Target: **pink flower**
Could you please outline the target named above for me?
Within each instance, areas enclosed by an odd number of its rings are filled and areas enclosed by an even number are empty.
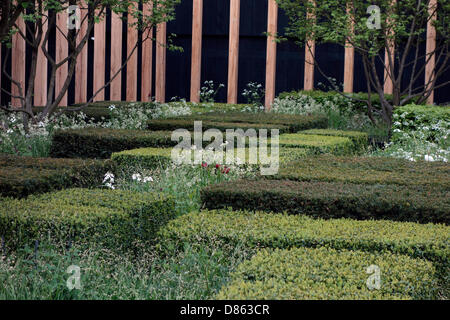
[[[202,165],[203,168],[205,168],[209,165],[205,162],[203,162]]]
[[[216,169],[218,169],[220,168],[220,164],[216,164],[215,168],[216,166]]]

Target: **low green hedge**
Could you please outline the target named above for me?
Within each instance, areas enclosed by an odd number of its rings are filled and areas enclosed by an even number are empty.
[[[310,129],[312,130],[307,130],[300,132],[303,134],[319,135],[345,137],[351,139],[354,144],[355,144],[356,150],[363,150],[368,147],[369,141],[368,134],[364,132],[354,131],[347,131],[328,129]]]
[[[416,258],[424,258],[428,260],[443,264],[448,270],[450,254],[450,227],[437,224],[421,224],[406,222],[397,222],[386,220],[360,221],[348,219],[317,219],[301,215],[273,214],[259,211],[255,212],[220,210],[194,212],[179,217],[169,222],[160,232],[160,236],[168,246],[180,245],[185,242],[194,244],[215,242],[235,245],[242,244],[248,247],[255,248],[328,247],[336,249],[359,250],[370,252],[379,252],[388,251],[399,254],[403,254]]]
[[[124,246],[128,247],[137,239],[145,241],[153,238],[159,227],[175,216],[174,201],[171,197],[158,194],[133,192],[120,190],[82,189],[68,189],[62,191],[35,196],[31,196],[26,199],[10,199],[2,202],[3,209],[0,213],[0,235],[4,236],[6,243],[13,248],[32,243],[36,240],[47,240],[57,244],[65,244],[68,240],[76,243],[105,244],[112,248]]]
[[[260,251],[248,261],[243,262],[231,276],[232,282],[221,289],[216,298],[230,300],[359,300],[363,300],[436,299],[437,295],[437,280],[435,267],[430,262],[405,256],[388,253],[381,253],[377,254],[358,251],[335,250],[328,248],[294,248],[287,250],[274,250],[264,249]],[[370,276],[367,272],[368,266],[376,266],[380,273],[380,287],[369,289],[367,282]],[[368,269],[373,274],[374,270]]]
[[[412,162],[407,160],[382,157],[337,157],[325,155],[310,157],[301,160],[288,163],[280,167],[279,173],[271,178],[284,180],[285,179],[301,181],[319,181],[359,183],[368,184],[391,184],[425,186],[436,186],[441,187],[446,190],[450,190],[450,165],[446,163],[430,162],[418,161],[420,162]]]
[[[151,169],[156,168],[160,166],[166,166],[172,162],[171,156],[172,148],[142,148],[138,149],[128,150],[112,154],[111,159],[118,167],[138,167],[146,169]]]
[[[114,166],[111,161],[68,159],[36,158],[7,155],[0,155],[0,196],[21,198],[33,194],[42,193],[69,187],[97,187],[101,186],[105,172],[113,171]]]
[[[289,127],[289,132],[297,132],[301,130],[306,130],[316,128],[326,128],[328,125],[328,120],[326,116],[318,115],[287,115],[267,113],[257,113],[229,112],[225,113],[221,112],[209,112],[202,114],[197,114],[185,117],[166,120],[153,120],[148,123],[150,127],[158,124],[159,123],[163,124],[167,130],[173,130],[181,128],[185,128],[195,120],[199,121],[219,123],[234,123],[236,126],[238,123],[245,124],[245,127],[269,128],[274,126]]]
[[[116,152],[144,147],[164,147],[175,146],[178,142],[171,141],[171,132],[162,131],[154,132],[138,130],[124,130],[97,128],[59,130],[53,135],[50,156],[57,158],[95,158],[106,159],[110,158],[112,153]]]
[[[206,121],[202,121],[202,130],[204,131],[210,129],[217,129],[225,133],[227,129],[242,129],[245,131],[249,129],[254,129],[256,130],[265,129],[269,130],[274,129],[278,129],[280,133],[290,132],[290,128],[288,126],[277,124],[264,124],[256,123],[234,122],[226,122]],[[194,122],[198,120],[178,119],[159,119],[157,120],[151,120],[148,125],[148,130],[159,131],[157,130],[166,131],[172,131],[178,129],[185,129],[190,131],[194,131]]]
[[[356,146],[353,143],[349,138],[332,136],[304,134],[300,133],[296,133],[294,134],[286,134],[280,135],[279,140],[279,145],[282,147],[295,148],[299,147],[300,148],[308,149],[317,154],[328,153],[338,155],[348,155],[357,152]]]
[[[225,182],[207,187],[201,191],[201,197],[205,208],[212,209],[226,208],[286,212],[293,214],[303,214],[315,217],[328,218],[350,218],[359,220],[372,219],[386,219],[398,221],[409,221],[423,223],[441,223],[450,224],[450,192],[437,188],[410,187],[395,185],[371,185],[330,182],[305,182],[274,180],[241,180],[230,182]]]
[[[450,122],[450,107],[446,106],[426,106],[420,105],[411,104],[403,106],[394,108],[394,116],[393,114],[394,121],[398,121],[403,124],[406,120],[407,124],[397,127],[405,131],[421,129],[424,126],[429,126],[435,124],[440,121],[445,121]]]
[[[147,169],[152,169],[161,166],[165,167],[172,163],[171,153],[173,148],[141,148],[139,149],[128,150],[112,154],[111,159],[117,167],[135,167]],[[281,163],[301,159],[311,154],[311,151],[307,149],[297,148],[280,148],[279,153],[280,158],[279,159]],[[249,164],[249,148],[246,148],[245,163]],[[212,162],[222,164],[225,162],[223,161],[214,161]],[[237,149],[233,150],[237,156]],[[210,162],[206,157],[205,161],[208,163]],[[268,147],[269,156],[270,154],[270,147]],[[224,151],[224,158],[225,156],[225,149]]]

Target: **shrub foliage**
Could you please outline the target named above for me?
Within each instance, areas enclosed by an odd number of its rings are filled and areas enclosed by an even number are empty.
[[[303,214],[315,217],[330,218],[350,218],[359,220],[368,219],[384,219],[425,223],[429,222],[450,224],[450,192],[437,188],[430,188],[410,187],[395,185],[371,185],[331,182],[305,182],[274,180],[260,180],[256,181],[248,180],[241,180],[209,186],[202,191],[202,200],[205,207],[210,209],[225,208],[259,210],[277,212],[287,212],[293,214]]]
[[[120,190],[84,189],[68,189],[61,191],[35,196],[31,196],[26,199],[11,199],[2,201],[2,206],[5,210],[0,212],[0,233],[4,238],[9,247],[14,248],[28,244],[32,244],[35,240],[50,241],[58,245],[64,245],[69,241],[78,243],[105,244],[110,248],[129,247],[135,239],[150,240],[155,234],[158,228],[174,216],[174,201],[171,197],[150,193],[138,193]]]
[[[450,190],[450,166],[446,163],[431,163],[422,161],[414,162],[402,159],[398,159],[382,157],[336,157],[325,155],[312,157],[288,163],[281,167],[278,175],[272,177],[275,179],[285,179],[301,181],[318,181],[341,182],[372,184],[396,184],[400,185],[433,186],[441,187],[446,190]]]
[[[36,158],[7,155],[0,155],[0,195],[6,197],[25,197],[31,194],[42,193],[69,187],[99,187],[102,183],[104,175],[107,171],[113,170],[113,165],[110,161],[69,159]]]
[[[233,274],[231,283],[222,289],[217,296],[218,299],[237,300],[265,300],[269,299],[298,300],[336,300],[387,299],[391,300],[406,299],[431,299],[436,298],[436,288],[437,280],[434,266],[430,262],[401,255],[392,254],[387,252],[377,254],[358,251],[335,250],[328,248],[294,248],[287,250],[274,249],[276,250],[264,249],[257,253],[251,260],[243,262]],[[377,266],[380,271],[380,288],[370,290],[366,283],[370,274],[366,274],[367,268],[372,265]]]

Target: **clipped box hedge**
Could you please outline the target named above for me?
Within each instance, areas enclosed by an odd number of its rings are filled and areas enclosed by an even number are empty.
[[[321,135],[328,136],[332,136],[345,137],[351,139],[354,144],[357,150],[363,150],[367,148],[369,143],[369,139],[368,134],[364,132],[354,131],[348,131],[329,129],[310,129],[312,130],[307,130],[300,132],[303,134]]]
[[[431,262],[386,252],[377,254],[358,251],[336,250],[328,248],[293,248],[288,250],[277,249],[273,250],[265,249],[261,250],[248,261],[243,262],[231,276],[231,282],[220,290],[216,298],[230,300],[375,300],[398,300],[437,299],[437,293],[436,287],[438,283],[435,268]],[[372,265],[378,267],[380,272],[380,287],[376,289],[369,289],[366,282],[371,275],[367,273],[367,268]]]
[[[303,214],[315,217],[328,218],[350,218],[359,220],[372,219],[385,219],[399,221],[409,221],[423,223],[441,223],[450,224],[450,192],[437,188],[410,187],[395,185],[371,185],[331,182],[305,182],[274,180],[241,180],[230,182],[225,182],[207,187],[201,191],[201,197],[205,208],[212,209],[226,208],[256,210],[279,212],[287,212],[291,214]]]
[[[129,247],[135,239],[148,240],[154,237],[159,227],[175,216],[174,201],[171,197],[158,194],[134,192],[119,190],[85,189],[68,189],[62,191],[35,196],[31,196],[26,199],[10,199],[2,202],[3,209],[0,213],[0,235],[4,236],[6,243],[14,248],[27,244],[31,244],[36,240],[43,240],[62,245],[69,241],[75,243],[104,244],[112,248],[125,246]]]
[[[396,184],[400,185],[433,186],[441,187],[446,190],[450,190],[450,164],[440,162],[423,162],[425,161],[412,162],[404,159],[400,159],[381,157],[337,157],[326,155],[310,157],[288,163],[280,167],[279,173],[271,178],[285,180],[286,179],[300,181],[317,181],[340,182],[358,183],[367,184]]]
[[[202,122],[202,130],[204,131],[210,129],[217,129],[225,133],[227,129],[241,129],[245,131],[249,129],[254,129],[256,130],[265,129],[269,130],[274,129],[278,129],[280,133],[290,132],[290,128],[287,126],[279,124],[264,124],[256,123],[234,122],[203,121]],[[194,122],[198,120],[180,119],[159,119],[157,120],[151,120],[148,125],[147,129],[157,131],[172,131],[178,129],[185,129],[190,131],[194,131]]]
[[[287,115],[267,113],[256,113],[234,112],[229,112],[225,113],[221,112],[207,112],[209,113],[191,115],[183,118],[176,118],[165,120],[153,120],[148,123],[150,127],[155,126],[159,124],[164,125],[167,130],[173,130],[181,128],[189,129],[184,126],[193,125],[194,120],[199,121],[219,123],[233,123],[236,125],[240,124],[250,128],[260,128],[277,126],[288,127],[290,132],[297,132],[301,130],[306,130],[316,128],[327,128],[328,124],[328,120],[326,116],[318,115]]]
[[[328,153],[338,155],[348,155],[357,152],[357,148],[349,138],[332,136],[318,135],[313,135],[298,133],[293,134],[286,134],[280,135],[279,140],[279,144],[281,147],[296,148],[302,148],[311,150],[314,153],[319,154]]]
[[[138,149],[128,150],[112,154],[111,159],[117,167],[136,167],[146,169],[153,169],[161,166],[165,167],[171,164],[172,160],[171,156],[172,148],[142,148]],[[303,158],[311,154],[311,151],[307,149],[297,148],[280,148],[279,153],[280,158],[278,159],[282,162],[287,162]],[[249,152],[250,148],[245,148],[245,159],[241,159],[247,164],[249,163]],[[217,163],[221,164],[225,164],[225,149],[224,152],[224,159],[221,161],[213,161],[212,165]],[[209,163],[207,155],[205,158],[205,162]],[[234,149],[235,155],[237,155],[237,149]],[[268,151],[270,156],[270,148],[269,146]],[[193,158],[193,151],[192,156]]]
[[[89,128],[85,129],[58,130],[53,136],[50,152],[51,156],[57,158],[95,158],[106,159],[110,158],[112,153],[127,150],[145,147],[167,147],[176,145],[178,143],[171,140],[171,132],[162,131],[154,132],[138,130],[126,130],[95,128]]]
[[[444,265],[448,270],[450,254],[450,227],[439,224],[420,224],[408,222],[397,222],[386,220],[361,221],[348,219],[317,219],[301,215],[274,214],[263,212],[232,211],[223,209],[209,211],[193,212],[179,217],[169,222],[160,232],[160,237],[165,240],[168,245],[180,245],[185,242],[194,244],[215,242],[236,245],[241,244],[251,248],[266,247],[271,248],[312,247],[328,247],[336,249],[357,250],[372,252],[379,252],[388,251],[398,254],[403,254],[416,258],[422,258]]]
[[[92,160],[70,159],[37,158],[8,155],[0,155],[0,196],[21,198],[33,194],[42,193],[69,187],[97,187],[101,186],[104,175],[107,171],[112,171],[114,166],[112,162],[108,161]]]

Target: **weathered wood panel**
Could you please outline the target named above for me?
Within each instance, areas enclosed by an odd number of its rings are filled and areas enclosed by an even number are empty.
[[[11,69],[11,73],[12,79],[16,81],[20,85],[21,89],[15,84],[11,84],[11,91],[12,95],[11,104],[14,107],[18,107],[22,106],[22,100],[16,97],[25,95],[25,65],[26,45],[25,40],[18,32],[13,35],[12,44]],[[23,19],[19,18],[16,23],[21,32],[25,34],[25,24]],[[22,91],[22,94],[19,92]]]
[[[66,38],[68,34],[67,19],[68,17],[67,12],[64,11],[57,14],[56,19],[57,30],[56,31],[56,62],[59,63],[63,60],[68,57],[68,42]],[[55,83],[55,99],[57,98],[61,91],[67,78],[68,72],[68,62],[66,62],[56,70]],[[67,106],[67,92],[66,92],[60,102],[58,106]]]
[[[75,103],[81,103],[86,102],[87,96],[87,84],[88,62],[88,40],[77,58],[77,63],[75,73]],[[87,7],[84,0],[80,9],[81,13],[81,17],[80,18],[81,22],[80,26],[80,30],[78,30],[77,39],[77,46],[86,35],[88,22],[86,17],[88,13]]]
[[[191,69],[190,101],[196,103],[200,102],[201,73],[202,44],[202,35],[203,13],[203,0],[193,0],[193,8],[192,31],[192,46]]]
[[[277,32],[278,14],[278,6],[275,0],[268,0],[268,14],[267,31],[269,35],[267,39],[266,60],[266,65],[265,102],[265,107],[267,111],[269,111],[274,100],[275,96],[276,67],[276,63],[277,45],[274,38]]]
[[[112,13],[111,20],[111,77],[113,77],[120,69],[122,65],[122,33],[123,21],[118,14]],[[121,72],[111,81],[110,88],[110,100],[115,101],[120,101],[122,98],[121,92],[122,88],[122,81]]]
[[[38,53],[36,69],[36,77],[34,85],[34,105],[39,106],[45,106],[47,101],[47,94],[48,92],[47,87],[47,83],[48,75],[47,77],[48,66],[48,62],[43,51],[41,47],[44,41],[45,33],[46,35],[48,25],[46,17],[43,17],[42,35],[42,39],[41,44],[38,50]],[[48,47],[48,43],[46,43],[46,48]],[[47,15],[47,13],[44,14]]]
[[[138,57],[137,52],[137,48],[132,52],[138,40],[138,32],[135,25],[136,19],[132,13],[134,8],[132,6],[129,10],[127,22],[128,23],[127,34],[127,57],[131,55],[131,56],[127,64],[126,85],[126,101],[137,101],[137,61]]]
[[[165,94],[166,95],[166,54],[167,32],[167,23],[162,23],[157,26],[156,37],[157,44],[156,45],[156,68],[155,97],[156,101],[161,102],[166,102]]]
[[[238,76],[239,54],[239,38],[240,16],[240,0],[230,0],[230,14],[229,37],[229,43],[228,66],[228,71],[227,102],[231,104],[237,104],[238,86]]]
[[[93,85],[93,94],[97,96],[94,97],[94,101],[105,101],[105,94],[104,89],[102,89],[105,85],[105,78],[106,64],[105,59],[106,37],[106,25],[105,16],[103,16],[101,21],[95,24],[94,29],[94,69],[93,78],[94,76]],[[99,92],[97,91],[102,90]]]
[[[151,101],[152,97],[152,72],[153,48],[152,36],[153,30],[148,30],[144,33],[143,38],[148,38],[143,42],[142,47],[142,78],[141,100],[144,101]],[[152,10],[152,4],[148,2],[143,8],[144,17],[151,14]]]

